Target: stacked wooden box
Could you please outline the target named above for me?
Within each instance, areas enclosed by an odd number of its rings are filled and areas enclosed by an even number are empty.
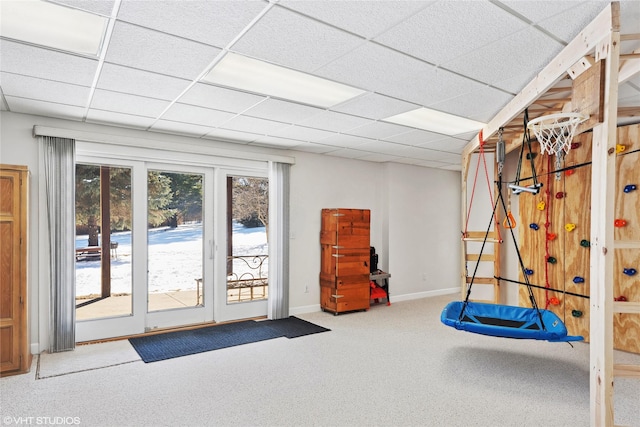
[[[321,246],[321,270],[320,274],[321,296],[321,308],[336,314],[349,311],[369,309],[370,293],[369,279],[370,271],[370,211],[365,209],[322,209],[320,242]]]

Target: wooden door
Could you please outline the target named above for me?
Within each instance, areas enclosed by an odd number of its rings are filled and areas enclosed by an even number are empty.
[[[30,364],[30,355],[28,351],[26,313],[26,200],[27,168],[22,166],[0,165],[0,375],[27,372]]]

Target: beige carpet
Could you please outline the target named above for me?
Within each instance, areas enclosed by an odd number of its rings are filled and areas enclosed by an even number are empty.
[[[64,359],[64,363],[42,375],[62,374],[37,380],[33,373],[0,379],[2,415],[16,417],[39,416],[77,417],[82,426],[387,426],[490,427],[513,426],[589,426],[589,344],[576,343],[572,349],[568,344],[487,337],[454,330],[439,323],[440,311],[455,295],[374,306],[368,311],[336,316],[320,312],[297,316],[333,331],[294,339],[275,339],[147,364],[140,362],[126,363],[128,351],[112,350],[117,343],[98,344],[77,350],[92,354],[103,362],[86,364],[76,360],[75,352],[42,356],[42,363],[51,356]],[[615,425],[640,427],[640,380],[620,378],[615,380],[614,395]],[[640,356],[615,351],[615,363],[640,364]]]

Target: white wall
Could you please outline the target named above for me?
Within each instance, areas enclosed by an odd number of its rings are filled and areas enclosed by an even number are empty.
[[[391,273],[390,288],[392,302],[431,295],[459,291],[460,263],[460,173],[392,163],[382,164],[299,152],[270,150],[132,130],[5,112],[0,114],[0,163],[28,165],[31,176],[31,185],[29,223],[29,315],[32,351],[37,352],[45,348],[48,334],[48,290],[38,279],[40,265],[45,262],[39,254],[39,226],[41,209],[38,192],[40,176],[37,144],[32,135],[33,126],[38,125],[138,138],[158,141],[210,146],[214,156],[216,148],[224,147],[254,153],[258,152],[294,156],[296,162],[291,169],[291,196],[290,305],[292,314],[319,309],[320,229],[320,209],[325,208],[363,208],[371,210],[371,243],[380,255],[379,267]]]

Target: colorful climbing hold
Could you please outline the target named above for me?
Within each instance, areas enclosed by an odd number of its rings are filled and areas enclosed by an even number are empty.
[[[576,224],[572,223],[567,223],[565,226],[566,231],[570,232],[572,231],[576,228]]]
[[[583,315],[583,312],[579,310],[572,310],[572,316],[575,317],[579,318],[580,317]]]
[[[541,211],[545,209],[545,205],[546,206],[544,201],[540,201],[537,205],[537,209]]]
[[[636,269],[632,268],[624,268],[623,271],[623,273],[629,276],[633,276],[634,275],[637,273]]]
[[[580,246],[587,248],[591,247],[590,246],[590,241],[585,239],[584,239],[580,241]]]
[[[530,275],[529,276],[534,274],[534,271],[531,269],[525,269],[524,272],[526,275]]]
[[[558,192],[555,194],[555,198],[558,199],[562,199],[565,195],[565,193],[563,192]]]
[[[630,193],[632,191],[636,190],[636,185],[634,184],[628,184],[630,185],[626,185],[623,190],[625,194],[626,193]]]
[[[565,175],[568,176],[570,176],[575,173],[575,169],[569,169],[565,171]]]
[[[527,160],[531,160],[536,158],[535,157],[537,156],[537,153],[527,153],[526,158]]]
[[[614,222],[615,227],[623,227],[627,224],[625,219],[616,219]]]
[[[627,298],[624,296],[620,296],[618,297],[614,297],[614,301],[619,301],[623,302],[627,301]]]
[[[528,226],[532,229],[536,231],[539,230],[539,226],[535,223],[532,223]]]
[[[581,146],[580,142],[573,142],[573,144],[572,142],[570,146],[571,148],[572,149],[576,149],[580,147]]]
[[[616,153],[618,154],[624,152],[626,149],[626,145],[616,144]]]
[[[573,279],[573,282],[577,284],[582,283],[584,283],[584,278],[579,276],[575,276]]]
[[[549,304],[554,305],[558,305],[560,304],[560,300],[558,298],[554,297],[553,297],[548,300]]]
[[[556,264],[557,260],[555,257],[550,256],[547,258],[547,262],[551,263],[552,264]]]
[[[557,236],[557,234],[553,233],[547,233],[547,240],[551,241],[555,240],[555,239]]]

